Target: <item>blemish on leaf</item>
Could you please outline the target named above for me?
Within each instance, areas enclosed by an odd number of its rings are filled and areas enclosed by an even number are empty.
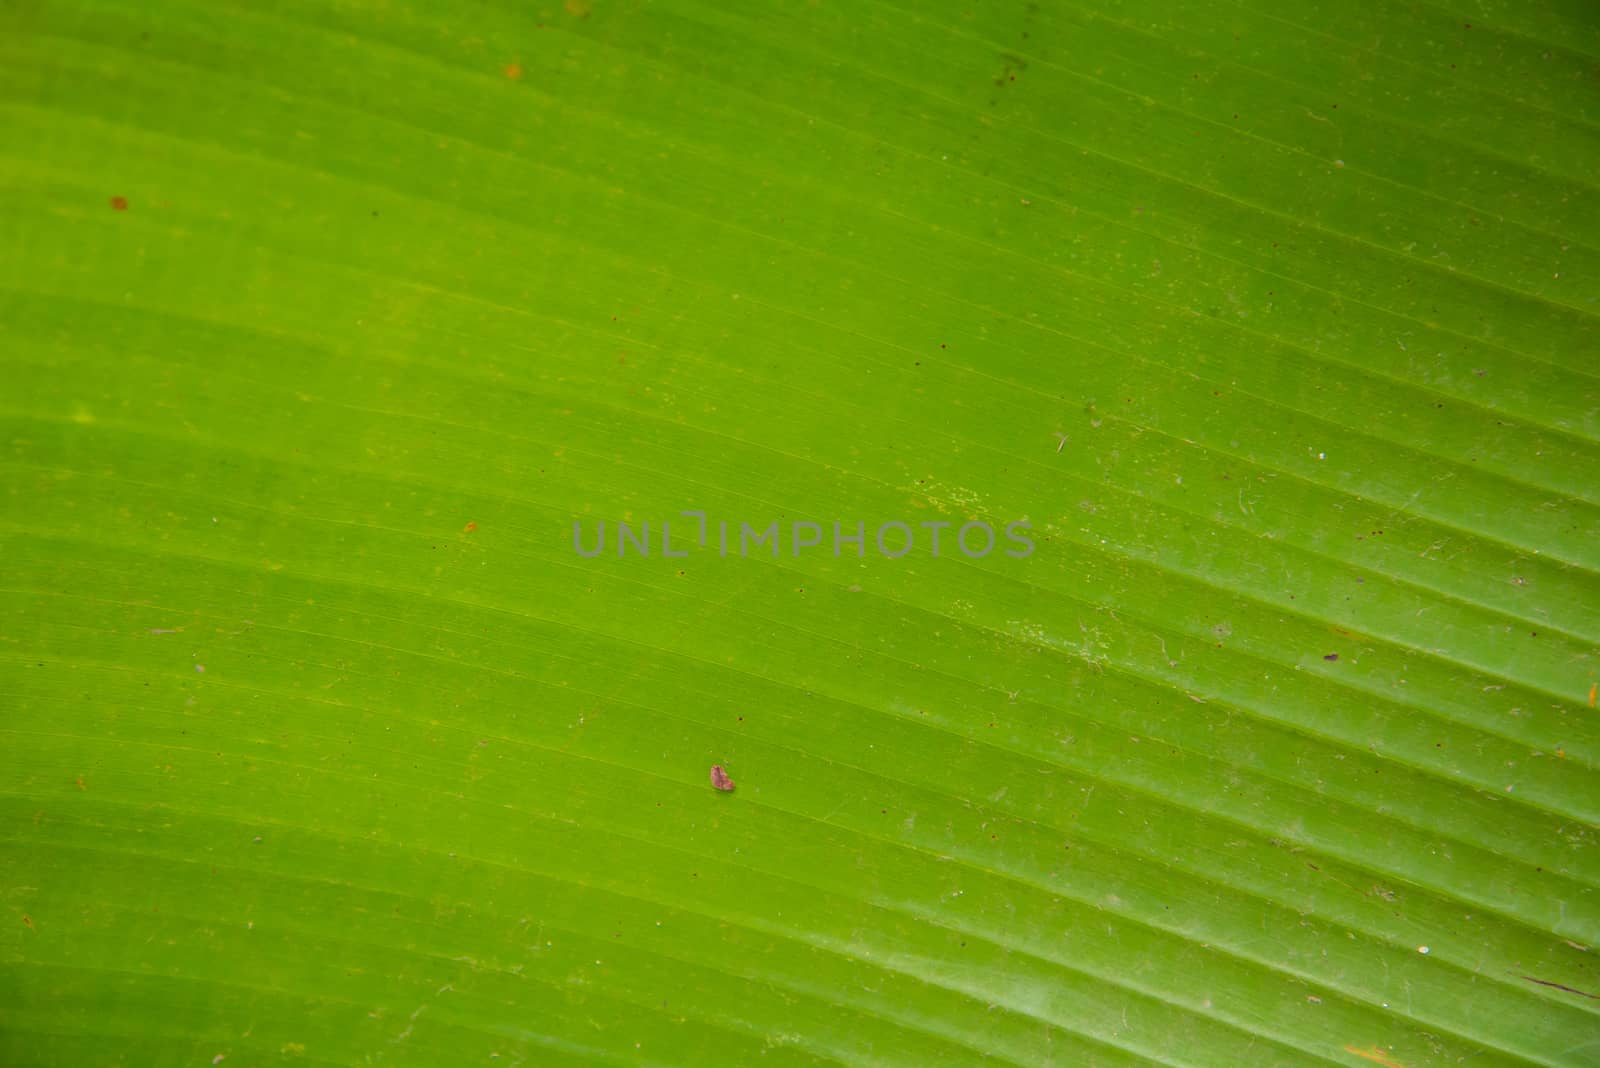
[[[34,923],[29,915],[23,914],[21,918],[23,923],[31,930],[36,930]]]
[[[477,530],[477,523],[474,521],[470,521],[464,526],[463,531],[466,533],[471,533]]]
[[[1381,1065],[1385,1068],[1405,1068],[1404,1065],[1388,1056],[1375,1046],[1363,1049],[1348,1045],[1343,1048],[1347,1052]]]
[[[111,208],[116,211],[126,211],[128,208],[128,202],[126,198],[120,195],[111,197],[109,201]]]
[[[504,74],[507,79],[515,81],[521,80],[523,76],[523,69],[520,63],[514,61],[507,64],[504,70]]]
[[[1536,978],[1531,976],[1521,975],[1519,977],[1529,982],[1594,1000],[1600,1000],[1600,995],[1590,993],[1556,982]]]
[[[1324,656],[1323,659],[1330,662],[1337,662],[1340,656],[1336,653],[1331,653]]]
[[[1600,684],[1592,684],[1588,694],[1588,703],[1590,707],[1597,707],[1597,699],[1600,699]]]
[[[719,791],[729,792],[735,790],[735,784],[727,774],[724,768],[720,765],[713,765],[710,769],[710,782]]]

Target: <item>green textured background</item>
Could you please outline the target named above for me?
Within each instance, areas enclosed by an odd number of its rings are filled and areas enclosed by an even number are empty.
[[[860,3],[0,0],[0,893],[0,1061],[8,1065],[538,1065],[1576,1066],[1600,1063],[1600,711],[1600,551],[1600,8],[1570,3]],[[583,558],[571,551],[573,518],[656,522],[697,507],[719,521],[1032,521],[1032,558],[905,557]],[[711,790],[710,763],[726,762],[739,790]]]

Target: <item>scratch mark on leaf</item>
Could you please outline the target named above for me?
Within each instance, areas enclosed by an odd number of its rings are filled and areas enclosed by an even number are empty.
[[[1559,990],[1593,1000],[1600,1000],[1600,995],[1593,994],[1556,982],[1540,979],[1526,975],[1518,976],[1528,982]]]

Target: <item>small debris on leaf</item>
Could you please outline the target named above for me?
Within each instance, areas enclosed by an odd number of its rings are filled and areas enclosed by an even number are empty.
[[[715,789],[722,791],[731,791],[735,790],[735,785],[721,765],[713,765],[710,769],[710,780]]]
[[[1335,662],[1339,660],[1339,655],[1335,653],[1324,655],[1323,660],[1331,662]]]

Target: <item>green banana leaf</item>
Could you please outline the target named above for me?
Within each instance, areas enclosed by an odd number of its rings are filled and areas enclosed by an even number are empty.
[[[1600,660],[1600,10],[1589,0],[1271,3],[739,0],[6,0],[0,3],[0,397],[4,474],[0,535],[0,1061],[7,1065],[1560,1066],[1600,1064]]]

